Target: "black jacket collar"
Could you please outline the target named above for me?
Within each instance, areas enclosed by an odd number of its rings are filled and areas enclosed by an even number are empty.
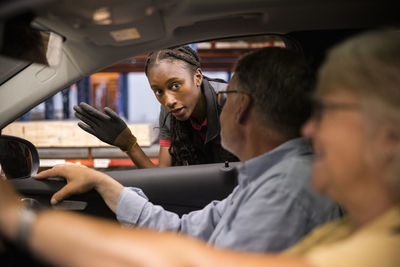
[[[216,93],[214,92],[218,90],[212,86],[221,87],[226,88],[227,84],[214,81],[211,82],[204,78],[202,83],[201,88],[204,94],[206,103],[207,121],[207,129],[205,143],[207,143],[212,140],[216,138],[220,133],[220,127],[219,118],[220,108],[218,107]]]

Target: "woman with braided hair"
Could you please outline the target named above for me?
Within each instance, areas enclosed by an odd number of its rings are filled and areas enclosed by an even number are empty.
[[[147,168],[197,164],[230,161],[237,161],[238,159],[230,153],[222,148],[220,142],[220,134],[219,115],[222,109],[222,101],[217,101],[216,92],[225,90],[226,85],[224,81],[203,76],[200,67],[200,61],[196,52],[188,46],[181,46],[157,51],[150,54],[146,60],[145,73],[156,98],[161,103],[160,120],[160,142],[159,165],[153,164],[137,143],[136,138],[131,132],[125,123],[117,114],[106,106],[103,113],[84,103],[74,107],[76,117],[83,121],[78,123],[81,128],[109,144],[119,147],[122,151],[126,152],[138,168]]]

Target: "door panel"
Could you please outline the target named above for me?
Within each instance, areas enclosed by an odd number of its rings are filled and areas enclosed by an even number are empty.
[[[218,164],[209,164],[175,167],[105,172],[109,175],[125,186],[140,187],[148,197],[152,203],[163,206],[167,210],[174,212],[180,215],[187,213],[194,210],[200,209],[213,200],[219,200],[224,198],[230,194],[237,183],[237,172],[236,167],[239,163],[230,163],[230,167],[226,167],[222,162]],[[59,177],[55,177],[47,180],[35,180],[34,178],[18,179],[11,180],[18,191],[26,197],[34,199],[40,202],[43,206],[50,207],[50,197],[65,184],[65,180]],[[116,218],[111,211],[106,205],[98,193],[93,190],[87,193],[70,197],[67,202],[61,203],[61,209],[70,209],[92,215],[109,218]],[[73,201],[79,201],[87,204],[84,209],[81,209],[83,203],[78,203]]]

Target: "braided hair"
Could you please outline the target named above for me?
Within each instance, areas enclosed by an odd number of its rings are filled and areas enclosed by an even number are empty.
[[[172,158],[172,164],[173,166],[197,164],[201,163],[197,155],[195,146],[194,146],[190,136],[190,124],[186,121],[180,121],[168,113],[164,121],[162,127],[166,123],[166,119],[170,116],[171,141],[171,145],[169,149],[169,152]],[[200,68],[200,62],[199,57],[195,51],[188,46],[181,46],[179,47],[165,49],[150,53],[145,64],[145,74],[148,75],[148,69],[150,68],[162,60],[177,61],[177,60],[185,62],[187,67],[191,72],[194,75],[196,71]]]

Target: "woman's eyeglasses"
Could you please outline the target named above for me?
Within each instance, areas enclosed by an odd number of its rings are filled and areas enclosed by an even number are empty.
[[[313,117],[317,122],[321,121],[322,118],[324,114],[328,111],[343,110],[356,111],[360,110],[361,106],[357,104],[345,103],[323,103],[319,101],[314,101],[313,106]]]

